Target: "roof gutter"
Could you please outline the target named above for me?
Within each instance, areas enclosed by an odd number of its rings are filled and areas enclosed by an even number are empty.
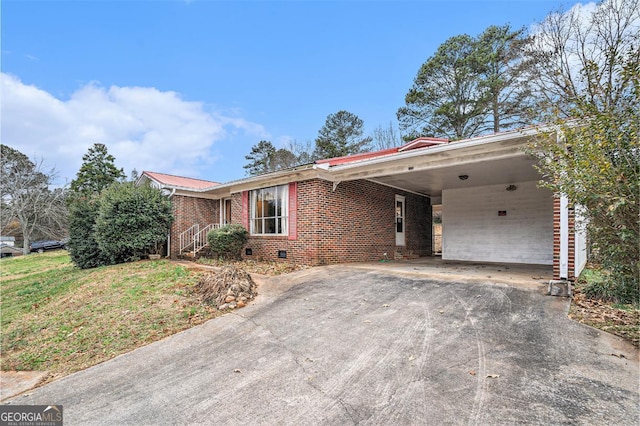
[[[190,192],[209,193],[219,193],[223,195],[233,193],[259,188],[259,187],[280,185],[290,182],[317,178],[330,181],[334,180],[331,172],[321,165],[314,164],[310,164],[303,167],[284,170],[251,177],[222,184],[207,188],[195,190],[190,188]]]

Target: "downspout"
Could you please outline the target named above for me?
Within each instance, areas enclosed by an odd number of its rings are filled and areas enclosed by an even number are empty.
[[[169,230],[169,232],[167,236],[167,253],[166,258],[170,258],[171,256],[171,230]],[[174,194],[175,194],[176,190],[174,187],[168,197],[170,200]]]

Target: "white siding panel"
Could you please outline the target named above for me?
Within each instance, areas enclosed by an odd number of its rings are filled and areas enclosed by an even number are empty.
[[[551,191],[537,187],[537,182],[516,182],[517,191],[506,191],[507,184],[458,189],[443,190],[442,197],[443,243],[442,258],[446,260],[523,263],[553,265],[553,197]],[[498,211],[506,211],[506,216],[499,216]]]

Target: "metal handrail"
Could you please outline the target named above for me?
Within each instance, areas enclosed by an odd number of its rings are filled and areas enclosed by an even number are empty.
[[[195,242],[194,237],[199,231],[199,224],[195,224],[183,232],[179,236],[179,253],[183,253],[184,250],[189,248]]]
[[[193,237],[193,255],[195,258],[195,254],[207,245],[208,245],[207,235],[209,231],[220,228],[220,224],[209,224],[202,229],[195,233]]]

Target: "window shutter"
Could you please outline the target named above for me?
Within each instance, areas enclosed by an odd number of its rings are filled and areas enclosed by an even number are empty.
[[[289,231],[288,240],[297,240],[297,182],[293,182],[289,184],[288,197],[289,195]]]
[[[247,230],[251,229],[249,227],[249,192],[247,191],[243,191],[242,194],[242,224]]]

